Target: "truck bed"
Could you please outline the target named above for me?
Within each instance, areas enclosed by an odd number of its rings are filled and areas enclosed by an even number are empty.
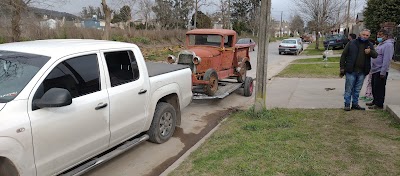
[[[152,77],[163,74],[175,71],[180,70],[187,68],[189,68],[190,67],[186,65],[170,64],[164,63],[146,62],[146,64],[148,71],[149,77]]]

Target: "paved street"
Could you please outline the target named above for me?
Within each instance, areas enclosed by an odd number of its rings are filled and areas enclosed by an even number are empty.
[[[141,175],[158,175],[164,171],[169,166],[195,144],[220,122],[223,117],[238,108],[249,105],[254,102],[254,97],[246,97],[242,96],[242,90],[238,90],[231,95],[222,100],[204,101],[193,101],[182,113],[182,123],[181,127],[177,129],[174,136],[167,142],[160,145],[146,142],[97,168],[88,174],[90,176],[126,175],[132,176]],[[269,49],[268,78],[278,73],[291,61],[297,58],[302,58],[302,56],[286,55],[278,55],[278,49],[279,43],[275,42],[270,44]],[[256,74],[256,59],[258,48],[255,52],[250,52],[253,70],[249,71],[248,76],[255,78]]]

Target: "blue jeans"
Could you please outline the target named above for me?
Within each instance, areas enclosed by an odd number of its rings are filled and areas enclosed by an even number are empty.
[[[365,77],[364,73],[360,72],[361,73],[353,72],[351,73],[346,73],[345,91],[344,96],[345,106],[349,106],[351,101],[353,105],[358,105],[358,101],[360,92],[362,88]]]

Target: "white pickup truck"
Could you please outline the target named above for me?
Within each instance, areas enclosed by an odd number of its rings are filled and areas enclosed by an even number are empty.
[[[158,63],[146,63],[139,48],[133,44],[117,42],[92,40],[44,40],[38,41],[13,43],[0,45],[0,176],[14,176],[79,175],[142,142],[148,140],[155,143],[162,143],[166,141],[173,135],[175,128],[181,121],[181,110],[191,102],[192,98],[191,72],[190,68],[183,66]]]

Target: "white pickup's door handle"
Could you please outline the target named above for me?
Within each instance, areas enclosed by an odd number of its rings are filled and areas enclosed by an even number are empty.
[[[144,89],[141,89],[138,93],[139,95],[142,94],[146,93],[148,91]]]
[[[95,110],[99,110],[104,108],[108,106],[108,104],[106,103],[100,103],[96,108],[95,106]]]

